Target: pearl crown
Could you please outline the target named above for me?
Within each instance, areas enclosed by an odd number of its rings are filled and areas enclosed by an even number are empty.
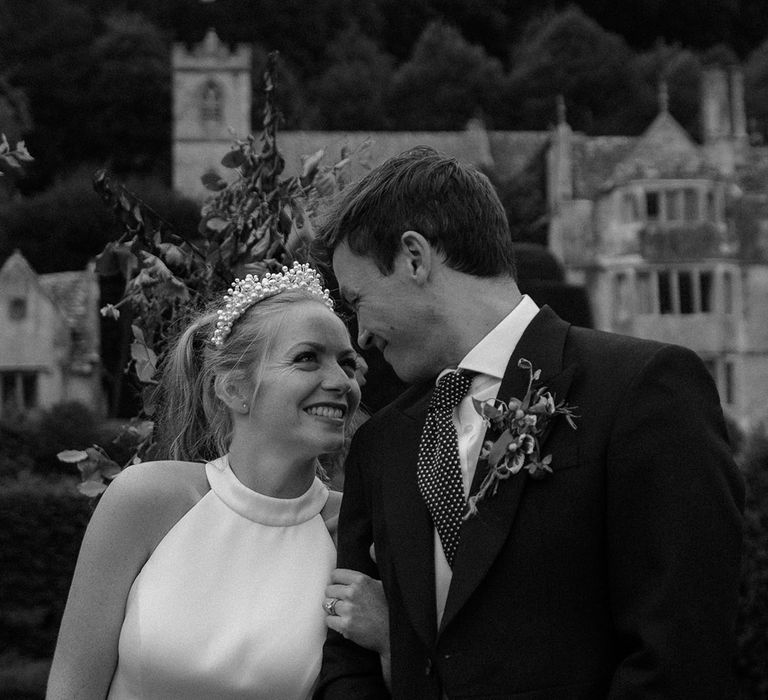
[[[323,288],[321,278],[318,272],[305,263],[294,262],[292,268],[282,267],[282,272],[268,273],[260,280],[249,273],[244,279],[236,279],[224,297],[224,307],[218,311],[218,319],[210,342],[219,349],[231,331],[233,323],[253,305],[259,301],[276,295],[289,289],[302,289],[315,296],[331,310],[334,308],[328,289]]]

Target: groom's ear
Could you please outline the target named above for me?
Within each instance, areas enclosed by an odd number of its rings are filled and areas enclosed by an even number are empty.
[[[422,284],[429,278],[434,260],[434,252],[431,246],[424,236],[416,231],[409,230],[402,234],[400,241],[400,252],[402,262],[407,268],[407,273],[415,282]]]

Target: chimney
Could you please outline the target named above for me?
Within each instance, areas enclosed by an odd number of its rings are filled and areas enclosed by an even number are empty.
[[[723,138],[728,138],[732,133],[729,84],[727,72],[719,67],[712,66],[703,69],[701,89],[701,107],[702,131],[704,142],[709,143],[716,142]]]
[[[730,100],[731,114],[732,136],[737,139],[742,140],[747,138],[747,126],[745,108],[744,81],[743,71],[740,67],[734,66],[730,70]]]

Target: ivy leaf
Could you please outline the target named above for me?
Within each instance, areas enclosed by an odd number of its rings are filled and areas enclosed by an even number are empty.
[[[181,249],[176,245],[169,243],[161,243],[158,247],[162,253],[166,263],[177,268],[186,268],[186,257]]]
[[[306,185],[308,183],[314,178],[320,163],[325,153],[324,149],[320,149],[310,156],[303,159],[302,173],[301,176],[302,183]]]
[[[59,460],[65,463],[76,464],[88,458],[88,453],[82,450],[63,450],[56,455]]]
[[[157,357],[153,350],[146,344],[143,333],[140,328],[134,325],[132,329],[135,339],[130,348],[131,357],[135,364],[135,370],[138,377],[142,382],[147,383],[151,382],[156,371]]]
[[[24,140],[17,142],[16,147],[15,156],[21,161],[26,162],[30,162],[34,160],[34,159],[28,151],[26,147]]]
[[[89,480],[76,485],[79,492],[88,497],[93,498],[103,493],[107,487],[103,482],[93,480]]]
[[[217,217],[212,217],[206,221],[206,227],[217,232],[221,232],[225,230],[230,226],[230,222],[224,219]]]
[[[217,173],[213,172],[207,172],[201,177],[201,181],[205,188],[211,191],[220,191],[226,189],[227,185],[226,181]]]
[[[221,164],[225,167],[232,169],[234,169],[244,164],[247,159],[241,148],[231,149],[228,153],[227,152],[221,160]]]

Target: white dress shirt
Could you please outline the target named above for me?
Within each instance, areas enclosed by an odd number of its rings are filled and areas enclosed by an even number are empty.
[[[457,367],[476,372],[468,394],[454,410],[453,419],[457,433],[459,453],[465,497],[468,497],[485,431],[482,417],[476,412],[472,403],[472,397],[481,401],[496,398],[509,360],[524,331],[540,309],[530,297],[523,295],[522,299],[512,311],[475,346],[468,353]],[[434,530],[435,581],[437,622],[439,627],[448,593],[452,575],[451,569],[446,559],[438,533]],[[446,372],[456,368],[448,368],[439,374],[438,380]]]

